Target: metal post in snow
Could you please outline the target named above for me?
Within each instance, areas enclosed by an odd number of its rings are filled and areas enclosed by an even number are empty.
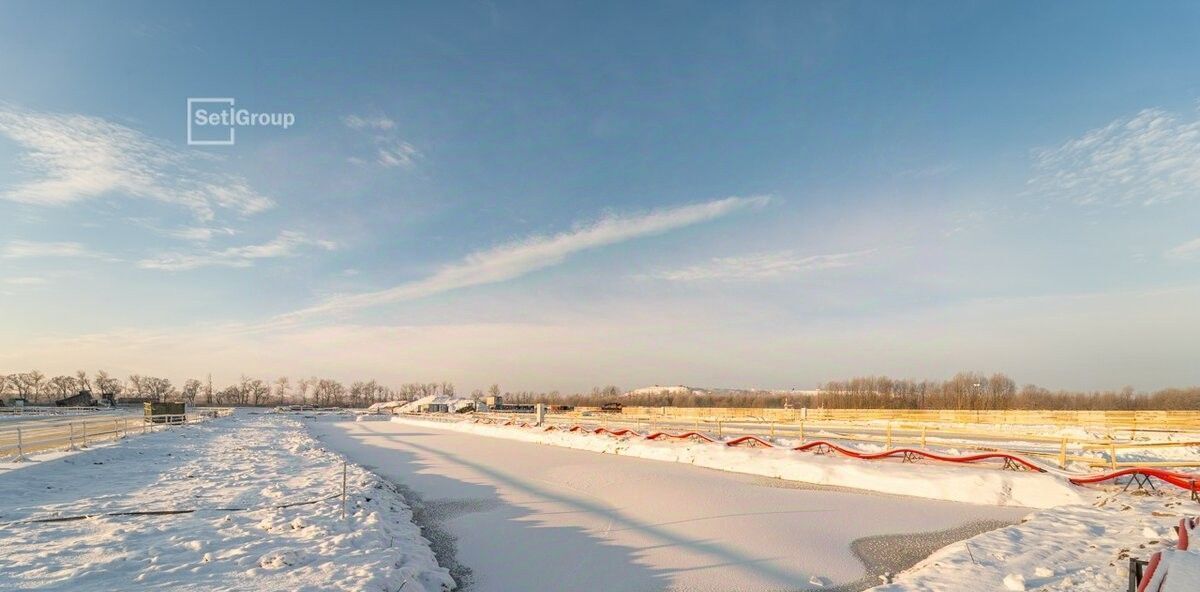
[[[75,450],[74,437],[74,424],[69,422],[69,445],[66,451],[71,451]]]
[[[85,420],[82,424],[82,442],[81,447],[86,448],[87,446],[87,424]]]
[[[23,444],[22,431],[19,427],[16,429],[17,439],[17,444],[18,454],[14,462],[20,462],[25,460],[23,449]]]
[[[343,461],[342,498],[342,519],[345,520],[346,514],[346,503],[347,481],[347,465],[346,461]]]

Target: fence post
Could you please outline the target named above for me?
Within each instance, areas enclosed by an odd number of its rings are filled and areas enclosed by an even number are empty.
[[[66,451],[71,451],[75,450],[74,435],[74,424],[71,422],[69,422],[69,445]]]
[[[20,462],[26,460],[24,456],[23,447],[23,442],[22,431],[20,427],[16,428],[17,440],[17,444],[18,454],[14,461],[15,462]]]
[[[886,448],[891,450],[892,446],[892,424],[890,420],[887,424],[886,435]]]
[[[921,434],[921,448],[923,449],[927,448],[926,437],[926,431],[927,427],[924,425],[922,425]]]
[[[1117,467],[1117,463],[1116,450],[1115,443],[1110,442],[1109,446],[1110,464],[1111,469],[1115,470]]]
[[[805,424],[804,420],[800,420],[799,422],[800,436],[800,440],[802,444],[805,440]]]
[[[723,435],[722,421],[719,418],[717,421],[717,432],[718,438],[722,437]]]
[[[81,448],[87,448],[87,423],[85,420],[82,424],[82,441]]]
[[[770,437],[773,439],[775,436],[775,427],[774,422],[770,422]]]
[[[1060,468],[1066,468],[1066,461],[1067,439],[1066,437],[1062,437],[1059,458],[1059,463]]]
[[[342,515],[342,519],[345,520],[346,514],[346,501],[347,479],[347,464],[345,460],[343,461],[342,490],[342,509],[341,513]]]

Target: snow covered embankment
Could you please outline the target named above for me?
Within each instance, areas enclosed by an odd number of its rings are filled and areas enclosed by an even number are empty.
[[[1160,496],[1133,496],[1126,493],[1117,493],[1089,505],[1064,507],[1033,513],[1020,524],[985,533],[965,541],[949,545],[898,577],[894,583],[870,589],[874,592],[913,592],[979,590],[1066,592],[1109,592],[1126,589],[1129,557],[1148,559],[1155,551],[1173,547],[1178,539],[1171,528],[1182,517],[1196,514],[1196,505],[1184,496],[1172,494]]]
[[[465,421],[453,422],[428,421],[396,416],[392,421],[494,437],[663,461],[687,463],[709,468],[759,475],[794,481],[977,504],[1047,508],[1090,501],[1095,496],[1057,476],[1041,473],[1002,471],[994,467],[962,466],[928,463],[902,463],[898,461],[865,461],[796,452],[788,449],[736,448],[717,444],[682,441],[664,442],[582,433],[478,424]]]
[[[356,465],[348,465],[348,517],[341,519],[342,457],[321,448],[298,421],[279,416],[238,414],[233,417],[127,440],[117,445],[30,465],[0,475],[0,580],[18,588],[113,590],[151,588],[178,590],[341,590],[437,592],[455,587],[446,569],[440,568],[400,496],[376,476]],[[194,513],[155,516],[107,515],[120,512],[195,509]],[[31,522],[40,519],[85,516],[93,517],[60,522]]]

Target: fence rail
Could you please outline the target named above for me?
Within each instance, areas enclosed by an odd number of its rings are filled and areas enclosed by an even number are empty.
[[[12,427],[0,426],[0,459],[23,461],[30,454],[55,450],[73,450],[86,447],[90,444],[159,431],[169,426],[188,425],[229,414],[232,410],[223,408],[196,409],[188,414],[144,416],[134,415],[101,417],[52,419],[27,423]]]
[[[1200,420],[1176,431],[1163,426],[1142,430],[1142,439],[1151,433],[1157,438],[1169,437],[1180,438],[1173,441],[1155,441],[1135,440],[1136,431],[1108,430],[1104,437],[1083,437],[1054,435],[1032,432],[1031,425],[1054,425],[1043,422],[1020,423],[1016,429],[988,429],[981,425],[962,427],[959,423],[921,423],[906,419],[873,419],[869,422],[854,423],[823,419],[803,418],[776,420],[745,414],[679,414],[675,411],[692,412],[696,409],[668,408],[626,408],[620,413],[592,413],[587,410],[561,414],[547,414],[546,421],[557,424],[577,423],[599,427],[619,426],[641,431],[676,430],[681,429],[713,434],[718,437],[747,436],[794,439],[800,442],[817,439],[876,444],[886,448],[903,445],[924,449],[960,449],[980,451],[1007,451],[1045,459],[1063,468],[1075,464],[1113,469],[1138,466],[1177,467],[1200,467],[1196,448],[1200,447]],[[1156,457],[1149,459],[1130,458],[1134,452],[1147,449],[1159,451],[1177,450],[1176,459]],[[501,420],[532,421],[531,414],[498,413],[494,414],[478,414]],[[666,411],[647,415],[636,415],[638,410]],[[792,410],[737,409],[751,412]],[[938,412],[945,418],[955,412]]]
[[[1200,411],[1065,411],[1043,410],[922,410],[886,409],[825,409],[819,408],[797,409],[745,408],[625,407],[621,414],[642,417],[702,418],[728,420],[740,418],[753,418],[763,421],[785,422],[810,421],[899,421],[928,424],[1050,425],[1061,427],[1080,427],[1146,431],[1187,429],[1196,430],[1200,423]],[[579,407],[579,411],[592,410]]]

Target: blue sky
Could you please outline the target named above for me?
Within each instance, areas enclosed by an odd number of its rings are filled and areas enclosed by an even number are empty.
[[[1200,382],[1194,353],[1200,291],[1200,42],[1200,9],[1188,4],[1032,3],[442,3],[358,5],[125,2],[115,4],[5,2],[0,11],[0,371],[96,369],[172,376],[325,375],[575,391],[598,384],[797,387],[868,372],[927,379],[965,369],[1008,372],[1020,381],[1067,388],[1156,387]],[[242,109],[295,113],[295,127],[240,129],[234,147],[186,146],[186,98],[234,97]]]

